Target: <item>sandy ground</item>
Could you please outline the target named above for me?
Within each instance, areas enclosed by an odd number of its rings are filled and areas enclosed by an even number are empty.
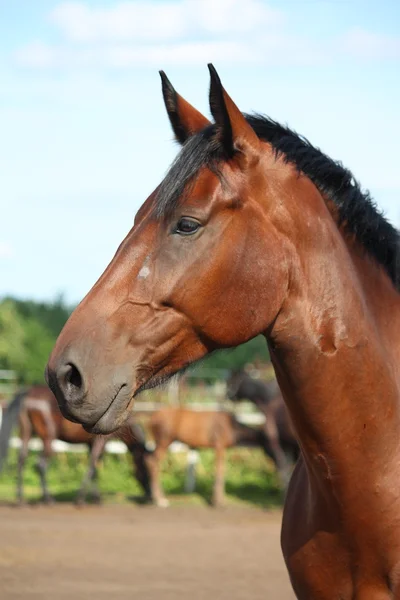
[[[233,508],[218,510],[194,507],[161,509],[133,506],[107,506],[78,509],[69,505],[58,505],[50,507],[28,507],[24,508],[0,507],[0,600],[87,600],[91,599],[148,600],[226,600],[294,600],[281,555],[279,542],[280,514],[254,509]]]

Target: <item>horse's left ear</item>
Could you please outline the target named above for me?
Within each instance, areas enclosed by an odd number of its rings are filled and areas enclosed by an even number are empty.
[[[253,164],[258,160],[260,152],[260,140],[239,109],[227,93],[223,87],[217,72],[212,64],[208,65],[211,79],[210,88],[210,109],[217,125],[217,131],[224,149],[229,157],[236,156],[243,167]]]
[[[179,143],[184,144],[189,137],[201,130],[210,125],[210,121],[198,111],[181,96],[176,92],[164,71],[160,71],[162,83],[162,89],[165,106],[176,138]]]

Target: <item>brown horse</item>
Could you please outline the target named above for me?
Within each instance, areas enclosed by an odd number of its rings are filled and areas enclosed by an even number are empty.
[[[268,440],[263,431],[239,423],[232,414],[220,411],[198,411],[182,408],[168,407],[154,413],[149,422],[149,427],[156,445],[154,452],[147,459],[150,473],[152,496],[154,502],[159,506],[168,506],[168,502],[165,497],[160,482],[160,469],[162,461],[168,448],[172,442],[179,441],[194,449],[201,448],[211,448],[215,450],[216,466],[216,474],[212,502],[213,506],[221,506],[224,502],[225,462],[226,450],[234,446],[260,446],[269,457],[273,459],[272,453]]]
[[[85,500],[87,490],[90,483],[97,483],[97,464],[104,451],[105,445],[110,437],[118,438],[125,442],[134,462],[136,478],[142,486],[148,499],[150,495],[150,481],[145,459],[148,453],[145,446],[145,440],[143,431],[131,415],[113,436],[99,436],[89,433],[79,424],[72,423],[61,415],[55,397],[47,386],[36,385],[17,394],[4,413],[2,425],[0,432],[0,472],[7,457],[11,432],[15,421],[19,421],[21,445],[18,460],[17,489],[17,498],[19,503],[23,504],[23,471],[28,452],[28,444],[33,433],[43,441],[43,450],[38,462],[37,467],[40,477],[43,494],[43,500],[46,504],[53,501],[48,489],[46,475],[48,462],[52,455],[52,442],[57,439],[72,444],[87,444],[90,457],[89,466],[77,495],[76,502],[81,505]],[[93,495],[95,501],[100,501],[100,495],[96,484]]]
[[[270,445],[274,460],[283,483],[287,484],[290,477],[290,467],[288,463],[287,456],[295,462],[299,456],[299,448],[290,418],[286,409],[282,394],[276,381],[265,382],[250,376],[242,368],[231,372],[227,381],[227,394],[229,399],[234,402],[238,402],[242,400],[247,400],[255,404],[265,417],[264,430]]]
[[[211,66],[210,107],[216,123],[212,124],[177,94],[163,74],[164,101],[177,139],[185,145],[162,183],[138,211],[134,225],[103,275],[70,317],[49,359],[47,378],[65,415],[82,423],[89,431],[108,432],[120,425],[139,390],[152,387],[213,350],[237,345],[261,333],[267,338],[276,375],[300,443],[301,454],[290,483],[285,504],[282,535],[283,552],[297,597],[303,600],[380,600],[400,597],[400,234],[379,213],[368,195],[360,190],[351,173],[316,149],[308,141],[266,117],[243,115],[223,88],[215,69]]]

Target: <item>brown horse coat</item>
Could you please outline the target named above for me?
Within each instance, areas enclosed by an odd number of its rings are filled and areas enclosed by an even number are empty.
[[[282,529],[282,548],[295,593],[300,600],[390,600],[400,595],[400,234],[377,210],[368,194],[361,190],[351,173],[298,135],[266,117],[243,115],[223,87],[215,70],[211,65],[210,107],[215,123],[211,124],[178,95],[163,73],[164,100],[176,138],[185,145],[158,189],[147,200],[137,214],[134,225],[105,272],[72,315],[60,335],[48,363],[47,378],[65,415],[78,420],[90,431],[109,432],[121,424],[136,394],[161,382],[216,349],[236,346],[262,333],[267,341],[275,371],[302,450],[288,489]]]

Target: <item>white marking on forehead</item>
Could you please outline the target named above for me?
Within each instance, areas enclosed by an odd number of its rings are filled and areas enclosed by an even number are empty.
[[[143,266],[139,272],[137,278],[138,279],[146,279],[150,273],[150,269],[146,266]]]
[[[140,270],[137,276],[137,279],[146,279],[150,273],[150,269],[146,266],[148,262],[150,259],[150,254],[145,257],[142,268]]]

